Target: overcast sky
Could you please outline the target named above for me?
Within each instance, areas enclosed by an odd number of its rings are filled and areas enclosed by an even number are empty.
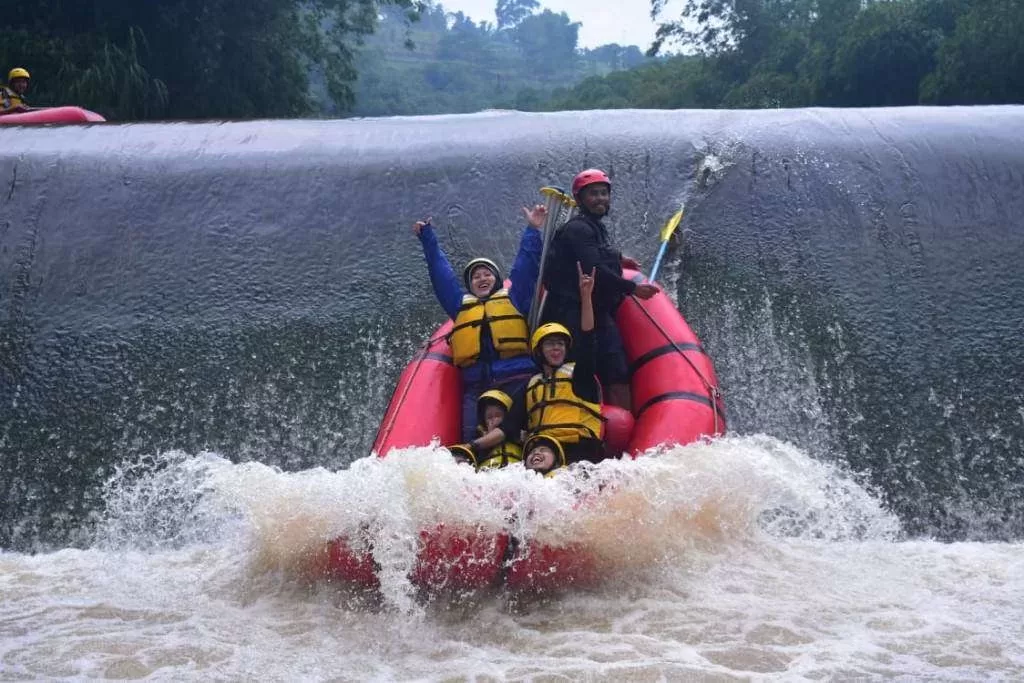
[[[650,0],[539,0],[541,10],[548,9],[554,12],[565,12],[572,21],[580,22],[579,47],[593,48],[603,44],[616,43],[623,45],[636,45],[644,52],[654,39],[656,24],[650,19]],[[496,22],[494,11],[496,0],[437,0],[449,12],[461,11],[478,23],[482,21]],[[664,17],[674,17],[673,8],[682,7],[681,2],[673,2]]]

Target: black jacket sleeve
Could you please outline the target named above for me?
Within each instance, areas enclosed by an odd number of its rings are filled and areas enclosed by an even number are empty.
[[[596,344],[594,331],[586,331],[579,334],[576,356],[576,363],[573,373],[572,383],[573,391],[577,396],[587,401],[597,403],[601,401],[600,385],[596,377],[597,364],[596,360]]]
[[[506,441],[513,441],[518,442],[521,437],[521,432],[525,428],[527,415],[526,412],[526,403],[525,399],[526,387],[524,386],[517,391],[512,396],[513,401],[512,406],[501,423],[498,428],[504,433]]]
[[[595,298],[600,298],[599,291],[605,294],[612,291],[625,295],[633,294],[636,288],[635,283],[623,277],[609,265],[609,258],[621,258],[620,254],[602,254],[602,250],[593,230],[583,219],[568,222],[563,228],[563,234],[559,244],[571,252],[562,259],[562,267],[572,266],[573,274],[575,282],[575,262],[579,261],[583,270],[588,273],[596,266],[597,274],[595,281]]]

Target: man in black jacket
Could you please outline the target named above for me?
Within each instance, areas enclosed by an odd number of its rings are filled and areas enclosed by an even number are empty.
[[[543,322],[558,322],[569,328],[575,337],[580,329],[580,302],[577,281],[576,263],[580,264],[584,272],[597,271],[593,302],[596,323],[597,373],[605,392],[605,402],[631,410],[628,368],[621,337],[614,321],[615,311],[627,295],[634,295],[647,300],[660,290],[652,284],[638,284],[622,277],[622,269],[639,267],[633,259],[626,258],[612,245],[602,220],[610,208],[611,181],[602,170],[588,169],[578,174],[572,182],[572,194],[579,207],[579,214],[564,224],[552,239],[543,276],[547,297],[543,314]]]

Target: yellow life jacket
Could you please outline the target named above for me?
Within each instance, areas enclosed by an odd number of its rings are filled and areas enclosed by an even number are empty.
[[[11,88],[7,86],[2,86],[0,89],[0,95],[2,95],[0,105],[0,110],[4,111],[8,111],[22,105],[27,105],[25,98],[17,93]]]
[[[508,465],[520,463],[523,455],[521,445],[510,442],[505,442],[488,452],[481,463],[478,467],[479,470],[488,469],[497,469]]]
[[[526,318],[513,306],[506,289],[500,289],[485,299],[480,299],[470,294],[464,295],[460,309],[449,337],[454,363],[458,367],[466,367],[477,361],[481,352],[481,335],[484,324],[488,325],[493,345],[502,359],[529,354],[528,338],[529,334]]]
[[[575,443],[584,438],[600,439],[603,420],[600,404],[583,400],[574,393],[572,387],[572,379],[575,363],[566,363],[556,369],[550,378],[538,373],[528,382],[526,391],[527,429],[530,436],[540,434],[554,438],[563,443]]]

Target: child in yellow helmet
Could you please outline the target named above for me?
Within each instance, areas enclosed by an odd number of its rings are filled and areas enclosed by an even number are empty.
[[[483,393],[478,401],[479,433],[483,435],[499,426],[505,418],[513,403],[512,397],[500,390],[493,389]],[[505,441],[482,455],[478,469],[493,469],[503,467],[521,462],[523,450],[517,439]]]
[[[552,476],[567,466],[565,451],[561,444],[557,439],[539,434],[528,439],[524,446],[524,455],[523,462],[526,468],[548,477]]]
[[[522,458],[522,449],[517,440],[508,440],[487,451],[476,449],[467,444],[459,444],[448,448],[458,462],[472,464],[479,470],[500,468],[521,462]],[[504,419],[513,402],[512,398],[506,393],[498,389],[492,389],[481,394],[477,403],[478,427],[479,434],[484,434],[499,426]]]

